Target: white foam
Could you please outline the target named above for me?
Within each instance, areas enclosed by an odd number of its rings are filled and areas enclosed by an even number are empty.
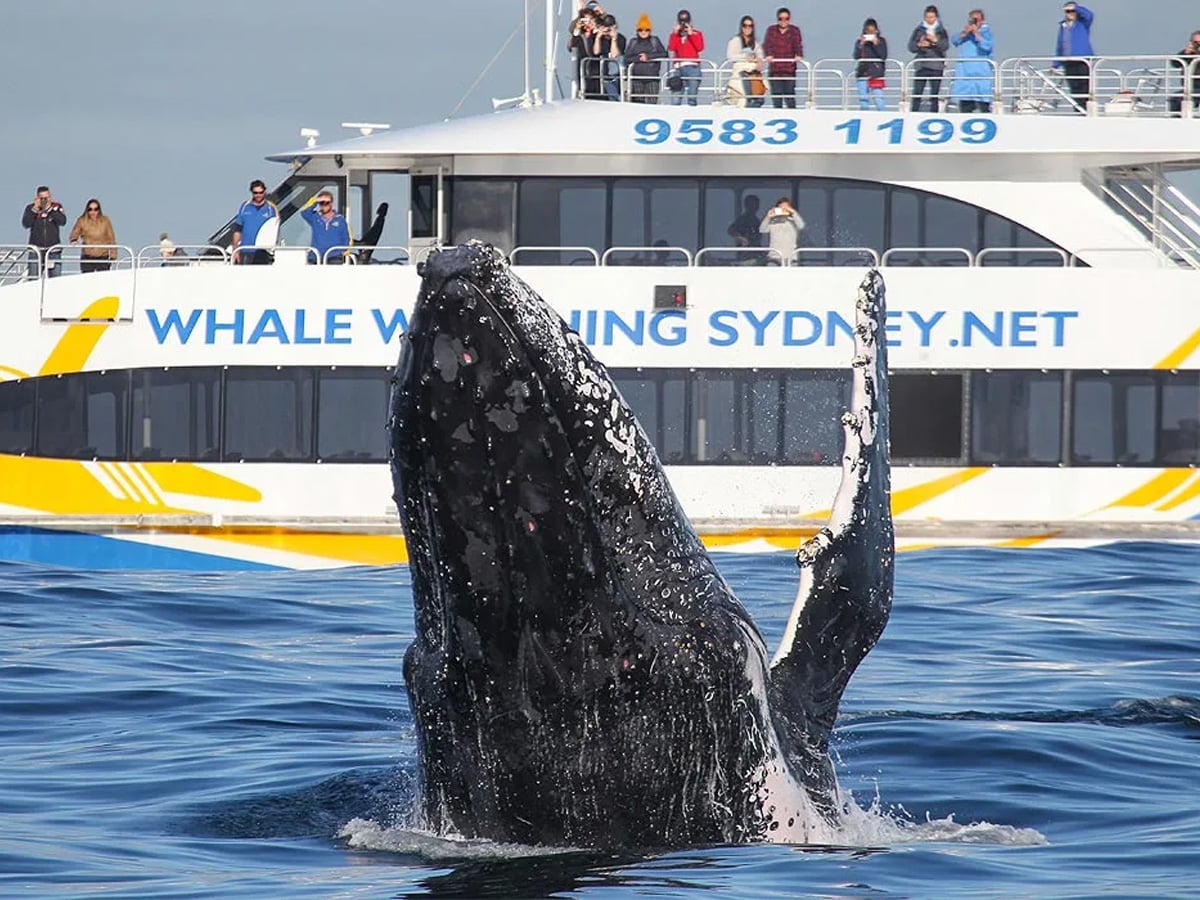
[[[1035,829],[981,822],[963,823],[955,822],[953,814],[943,818],[918,821],[907,818],[903,812],[889,813],[882,810],[876,800],[866,809],[859,808],[852,800],[844,811],[839,840],[847,846],[860,847],[879,847],[903,844],[928,843],[953,843],[1007,846],[1040,846],[1048,843],[1046,838]]]
[[[577,851],[573,848],[563,848],[494,842],[484,839],[469,839],[459,835],[440,835],[427,831],[403,827],[385,827],[372,820],[354,818],[345,824],[338,834],[351,848],[414,855],[432,861],[452,860],[506,859],[557,855]]]

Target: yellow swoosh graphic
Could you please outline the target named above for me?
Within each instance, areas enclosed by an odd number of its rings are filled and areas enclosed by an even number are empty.
[[[1165,470],[1139,487],[1101,509],[1116,507],[1125,507],[1140,508],[1149,506],[1162,500],[1169,494],[1177,490],[1195,474],[1193,470],[1185,469]]]
[[[43,376],[77,372],[82,371],[95,347],[109,326],[109,322],[77,322],[68,326],[57,344],[51,352],[38,374]],[[120,298],[116,296],[107,296],[98,299],[86,308],[80,318],[107,320],[115,319],[118,313]]]
[[[1191,482],[1172,498],[1156,507],[1156,509],[1163,511],[1171,510],[1192,500],[1200,496],[1200,473]]]
[[[1197,330],[1174,350],[1155,365],[1155,369],[1172,369],[1177,368],[1200,347],[1200,329]]]

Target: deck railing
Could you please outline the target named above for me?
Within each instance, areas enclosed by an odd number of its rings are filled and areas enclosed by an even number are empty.
[[[959,101],[954,82],[972,81],[975,96],[991,96],[993,114],[1176,117],[1200,117],[1200,58],[1168,55],[1128,55],[1076,58],[1020,57],[1001,60],[947,58],[938,96],[938,108],[956,112]],[[847,110],[883,108],[894,112],[912,108],[914,75],[929,60],[892,58],[885,61],[885,87],[878,102],[872,93],[864,102],[859,92],[858,61],[846,57],[814,60],[796,59],[794,103],[798,108]],[[665,105],[692,103],[685,82],[681,91],[668,87],[680,61],[660,59],[658,76],[639,76],[619,60],[588,58],[581,61],[573,96],[591,100],[614,100]],[[696,105],[771,106],[785,98],[772,95],[768,64],[762,73],[767,93],[747,96],[743,75],[752,68],[746,60],[731,59],[718,62],[702,59],[693,63],[700,69],[694,95]],[[1087,74],[1074,82],[1063,74],[1062,62],[1080,62]],[[959,62],[967,62],[991,72],[959,75]]]

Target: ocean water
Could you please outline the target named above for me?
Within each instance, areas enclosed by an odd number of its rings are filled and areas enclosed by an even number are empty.
[[[1200,546],[1126,543],[1090,549],[925,551],[898,557],[895,606],[887,632],[850,684],[834,739],[840,782],[857,800],[844,848],[741,846],[626,856],[454,841],[410,830],[415,743],[399,666],[413,629],[408,571],[404,568],[222,574],[94,572],[0,563],[0,897],[672,897],[1200,897]],[[774,645],[796,586],[790,555],[719,555],[719,565]]]

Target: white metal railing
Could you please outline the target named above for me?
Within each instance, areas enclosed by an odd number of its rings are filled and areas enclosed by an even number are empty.
[[[509,262],[514,265],[521,265],[521,255],[542,254],[546,256],[554,256],[558,258],[558,262],[540,263],[540,265],[583,265],[599,266],[601,262],[600,256],[595,249],[589,246],[541,246],[531,245],[515,247],[508,255]],[[564,263],[563,258],[569,256],[573,258]],[[528,262],[527,265],[539,265],[535,262]]]
[[[600,262],[602,266],[693,266],[694,260],[692,252],[680,246],[655,245],[657,246],[620,246],[608,248],[602,253]]]
[[[1097,175],[1085,171],[1084,183],[1112,203],[1134,227],[1148,239],[1152,248],[1165,262],[1200,270],[1200,209],[1164,177],[1162,165],[1112,167]]]
[[[412,261],[411,249],[402,245],[356,245],[337,245],[329,248],[321,255],[320,264],[337,264],[330,261],[341,256],[345,264],[354,265],[375,264],[398,265],[409,265]]]
[[[86,244],[59,244],[45,249],[43,256],[48,276],[73,274],[91,271],[126,270],[135,268],[137,255],[129,246],[113,244],[109,245]],[[105,256],[94,256],[95,251],[103,252]]]
[[[938,98],[940,109],[951,108],[972,94],[992,100],[992,112],[1037,115],[1179,116],[1195,117],[1200,94],[1200,58],[1163,55],[1080,57],[1016,57],[1003,60],[946,58]],[[678,65],[692,63],[671,59],[658,60],[659,76],[636,76],[622,59],[584,58],[580,64],[581,81],[576,96],[588,99],[608,99],[665,105],[687,102],[686,92],[671,92],[667,83]],[[877,109],[874,96],[868,96],[865,108],[859,95],[858,61],[847,57],[814,60],[795,59],[795,102],[798,109]],[[778,98],[771,91],[769,63],[760,67],[767,93],[748,97],[740,82],[750,60],[729,59],[718,62],[702,59],[696,62],[701,71],[696,94],[698,105],[773,106]],[[885,59],[884,110],[908,111],[914,98],[913,84],[918,68],[929,65],[929,59]],[[1062,62],[1081,62],[1087,71],[1074,85],[1061,69]],[[955,90],[956,82],[975,82],[977,90],[964,94]],[[991,74],[959,74],[960,62]]]
[[[696,267],[711,266],[727,267],[738,266],[789,265],[791,260],[784,260],[778,251],[769,247],[723,246],[702,248],[694,254],[693,262]]]
[[[159,244],[142,247],[135,257],[135,267],[142,268],[171,267],[201,265],[214,265],[229,264],[231,256],[228,250],[217,245],[205,244],[176,244],[169,252]]]
[[[957,265],[968,267],[975,265],[975,255],[965,248],[951,247],[893,247],[882,253],[881,266],[916,265],[934,265],[938,266]]]
[[[1007,256],[1014,259],[1022,256],[1029,257],[1040,257],[1048,259],[1048,264],[1054,266],[1065,267],[1070,263],[1069,253],[1059,248],[1001,247],[991,247],[982,249],[975,254],[974,266],[989,266],[989,260],[995,257]],[[1013,263],[991,264],[1012,266]],[[1027,265],[1042,265],[1036,262],[1031,262]]]

